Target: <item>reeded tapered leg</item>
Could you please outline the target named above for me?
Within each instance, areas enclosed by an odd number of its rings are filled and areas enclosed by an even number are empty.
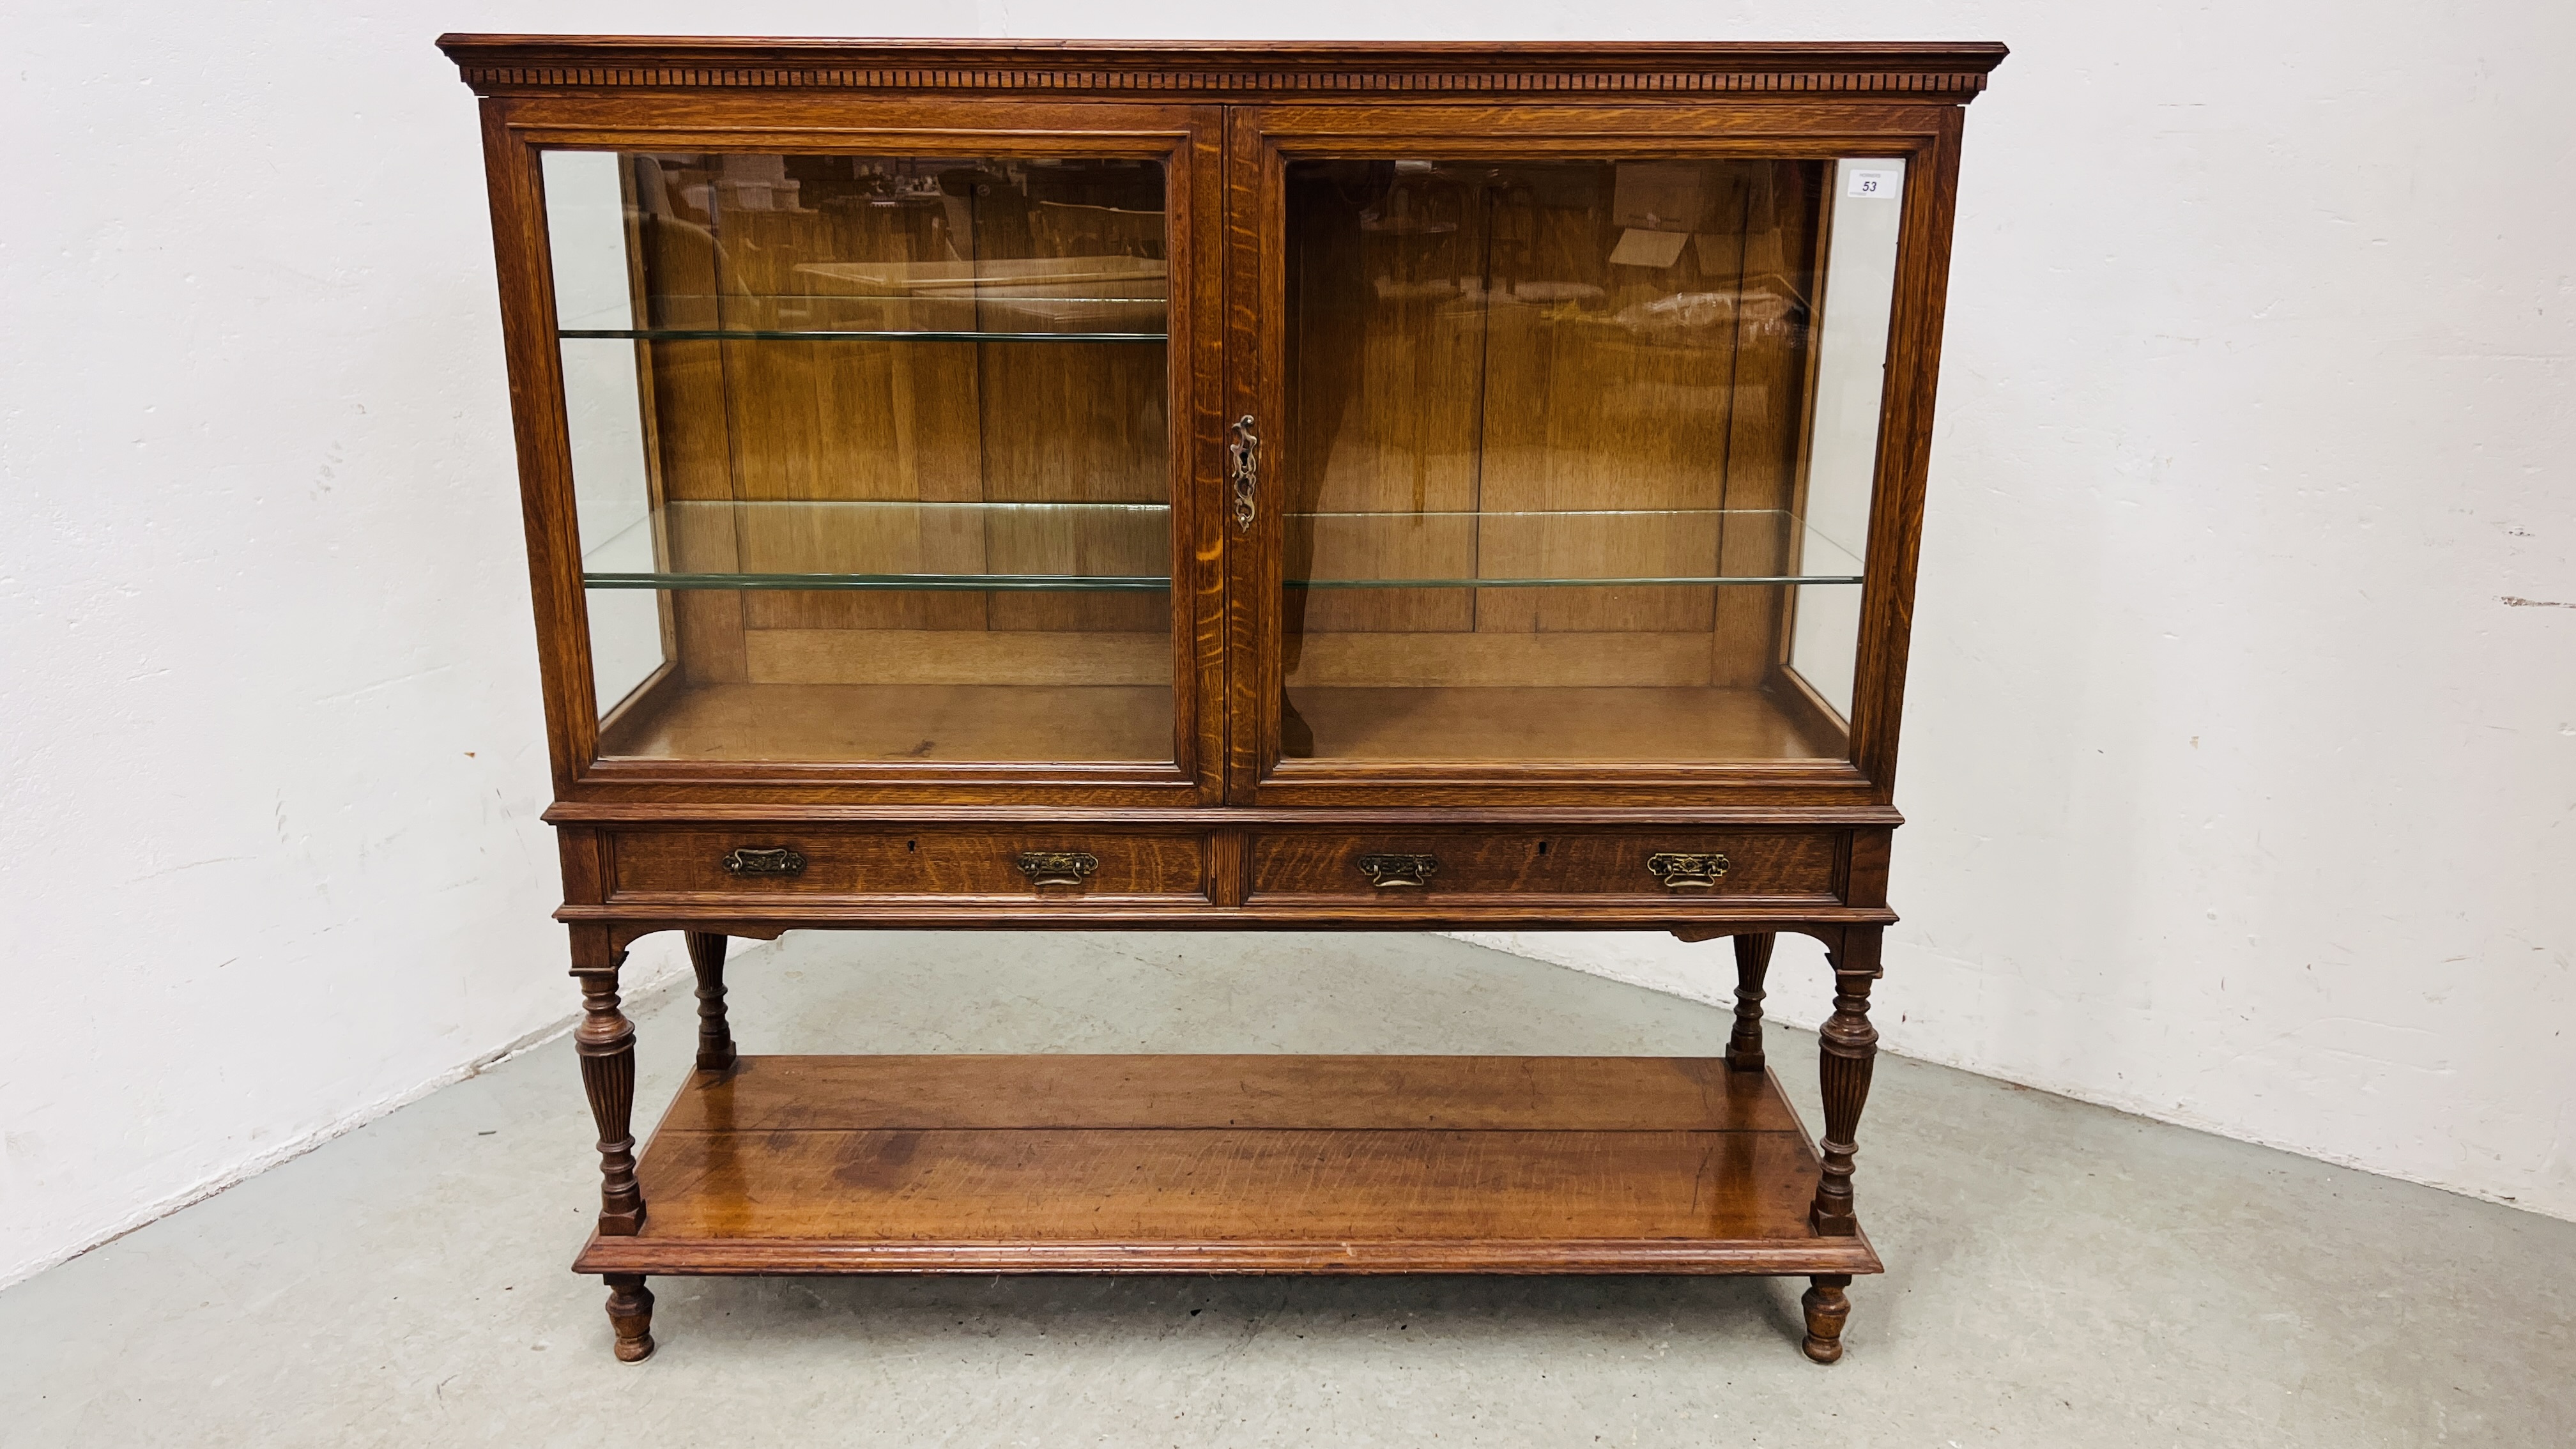
[[[1844,1292],[1851,1280],[1850,1275],[1816,1275],[1811,1277],[1811,1287],[1801,1298],[1807,1328],[1802,1347],[1809,1359],[1821,1364],[1835,1363],[1842,1355],[1841,1335],[1849,1313],[1849,1302]]]
[[[704,1070],[722,1070],[733,1065],[737,1053],[729,1031],[723,974],[729,939],[723,934],[687,932],[685,938],[696,976],[699,1023],[697,1067]]]
[[[1856,1130],[1866,1101],[1878,1036],[1868,1019],[1869,989],[1879,974],[1880,929],[1871,927],[1850,929],[1841,947],[1828,952],[1836,981],[1835,1010],[1820,1029],[1820,1075],[1825,1121],[1820,1177],[1809,1219],[1814,1232],[1828,1236],[1857,1235],[1852,1189]]]
[[[1725,1055],[1729,1069],[1759,1073],[1766,1067],[1762,1026],[1765,979],[1776,939],[1773,933],[1738,934],[1732,938],[1739,979],[1735,997],[1735,1022]]]
[[[610,1291],[607,1301],[607,1312],[616,1336],[614,1351],[620,1362],[638,1362],[650,1356],[656,1347],[649,1330],[655,1295],[645,1286],[645,1276],[634,1274],[609,1274],[602,1279]]]
[[[585,1014],[574,1034],[584,1085],[599,1133],[602,1180],[602,1207],[597,1224],[601,1235],[626,1236],[640,1232],[646,1209],[638,1183],[630,1123],[635,1081],[633,1025],[621,1013],[617,976],[625,954],[610,948],[604,930],[575,929],[575,975],[582,984]]]

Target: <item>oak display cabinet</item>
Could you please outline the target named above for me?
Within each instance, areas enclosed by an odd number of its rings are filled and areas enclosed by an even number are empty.
[[[1806,1353],[1836,1359],[1851,1276],[1881,1269],[1853,1208],[1854,1139],[1870,1076],[1902,683],[1963,109],[2005,52],[1995,45],[1038,44],[449,36],[440,42],[480,97],[546,704],[584,1083],[601,1132],[602,1213],[575,1270],[605,1278],[619,1358],[651,1352],[649,1274],[781,1272],[1655,1272],[1808,1275]],[[728,938],[864,927],[1634,929],[1733,941],[1737,1026],[1706,1058],[737,1056],[721,977]],[[685,931],[701,1000],[697,1069],[639,1156],[632,1141],[633,1039],[617,983],[631,941]],[[1822,1035],[1823,1139],[1811,1142],[1764,1062],[1763,976],[1778,931],[1823,941],[1838,991]]]

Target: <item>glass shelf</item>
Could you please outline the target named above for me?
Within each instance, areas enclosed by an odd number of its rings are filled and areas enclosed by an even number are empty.
[[[1169,340],[1164,332],[1013,332],[970,330],[889,329],[885,330],[713,329],[654,328],[650,329],[561,329],[557,337],[567,340],[716,341],[773,341],[948,342],[987,343],[1055,342],[1086,343],[1161,343]]]
[[[792,291],[766,287],[704,291],[659,291],[642,307],[631,297],[562,303],[558,337],[570,340],[736,340],[1160,342],[1166,339],[1168,269],[1162,260],[1122,255],[974,262],[842,262],[797,264]]]
[[[783,499],[775,500],[678,500],[618,513],[602,508],[583,516],[585,585],[602,589],[1155,590],[1170,586],[1169,504],[1156,502],[956,501]]]
[[[666,318],[676,313],[710,313],[718,310],[778,314],[833,307],[913,308],[958,311],[971,306],[1000,304],[1063,307],[1115,306],[1165,309],[1168,299],[1159,293],[1137,288],[1138,295],[1040,295],[1007,288],[961,290],[930,295],[881,295],[820,292],[699,292],[655,293],[649,310]],[[595,305],[565,304],[560,320],[566,327],[604,327],[632,325],[638,310],[635,298],[621,296]]]
[[[585,572],[583,586],[592,589],[700,590],[709,589],[842,590],[882,589],[897,590],[1163,591],[1172,586],[1169,577],[1100,575],[743,573]],[[1410,589],[1551,588],[1860,585],[1861,577],[1803,576],[1763,577],[1652,577],[1397,579],[1372,580],[1284,579],[1285,587],[1317,589]]]
[[[1150,576],[967,574],[863,574],[637,573],[584,572],[585,589],[842,591],[847,590],[1014,591],[1162,591],[1170,589],[1170,578]]]
[[[1552,588],[1762,586],[1857,585],[1863,582],[1860,576],[1615,576],[1552,578],[1485,577],[1465,579],[1426,578],[1354,579],[1284,579],[1283,587],[1313,589]]]
[[[585,519],[585,537],[602,539],[585,553],[585,587],[623,590],[719,590],[1167,591],[1169,504],[1148,502],[831,500],[677,500],[622,520]],[[1861,562],[1804,521],[1781,510],[1603,510],[1289,514],[1293,562],[1314,557],[1313,532],[1338,545],[1327,555],[1343,566],[1365,559],[1386,567],[1378,577],[1293,573],[1282,584],[1304,590],[1528,589],[1858,586]],[[1766,539],[1798,539],[1797,573],[1730,574],[1717,570],[1717,541],[1725,529],[1751,530]],[[1670,571],[1648,572],[1639,563],[1664,563]]]

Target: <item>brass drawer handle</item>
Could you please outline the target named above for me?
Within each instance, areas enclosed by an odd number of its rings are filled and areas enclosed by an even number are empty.
[[[806,859],[793,848],[736,848],[723,857],[722,866],[728,873],[741,876],[795,876],[806,868]]]
[[[1731,867],[1728,857],[1721,853],[1667,853],[1651,855],[1646,863],[1646,869],[1670,890],[1712,889]]]
[[[1378,889],[1407,888],[1427,888],[1430,878],[1440,868],[1435,856],[1425,854],[1372,854],[1359,857],[1355,863],[1358,870]]]
[[[1033,886],[1066,885],[1079,886],[1099,869],[1098,857],[1086,852],[1032,852],[1022,852],[1017,859],[1018,869],[1029,878]]]

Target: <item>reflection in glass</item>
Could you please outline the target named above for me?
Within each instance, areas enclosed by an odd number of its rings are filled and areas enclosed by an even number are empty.
[[[1159,163],[1129,160],[547,152],[544,175],[602,754],[719,760],[1172,760],[1173,754],[1164,179]]]
[[[1323,160],[1291,163],[1287,177],[1287,440],[1275,466],[1286,487],[1282,748],[1287,755],[1360,760],[1695,761],[1844,758],[1901,167],[1892,162]],[[1837,177],[1865,168],[1876,177],[1855,221],[1834,199]]]

